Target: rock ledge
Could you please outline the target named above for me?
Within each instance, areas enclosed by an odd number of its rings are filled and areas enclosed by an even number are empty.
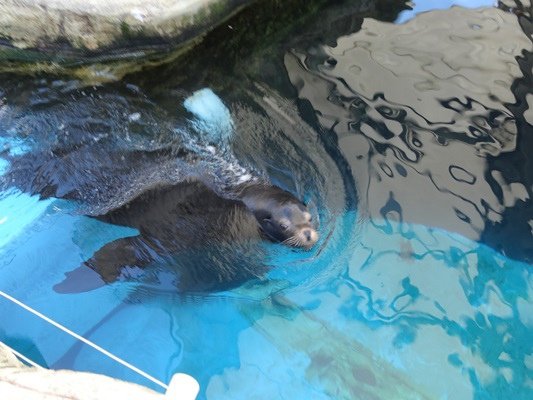
[[[252,0],[2,0],[0,4],[0,61],[4,63],[38,62],[65,66],[130,59],[164,53],[177,48],[204,34],[227,19]]]

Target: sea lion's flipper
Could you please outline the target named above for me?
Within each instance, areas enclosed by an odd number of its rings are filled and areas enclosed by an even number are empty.
[[[55,292],[64,294],[71,293],[79,293],[94,290],[105,285],[104,281],[100,275],[91,269],[84,265],[82,265],[71,271],[65,273],[65,279],[53,287]]]
[[[118,239],[106,244],[101,248],[88,260],[84,264],[99,274],[105,283],[112,283],[120,276],[123,268],[127,266],[143,268],[153,260],[152,253],[139,236]]]
[[[153,258],[151,253],[147,246],[142,240],[140,236],[118,239],[106,244],[95,253],[91,258],[75,269],[65,274],[65,279],[54,286],[54,290],[59,293],[77,293],[84,292],[96,289],[108,283],[114,282],[121,274],[124,267],[129,266],[142,268],[151,262]]]

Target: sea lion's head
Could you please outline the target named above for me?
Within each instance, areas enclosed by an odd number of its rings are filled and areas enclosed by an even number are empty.
[[[283,190],[276,186],[266,185],[254,185],[245,189],[241,193],[241,199],[254,214],[264,235],[272,241],[280,242],[286,245],[308,249],[315,245],[319,237],[311,214],[305,204],[300,201],[290,193]]]
[[[312,216],[305,205],[301,203],[290,202],[278,205],[270,209],[270,215],[263,215],[263,217],[259,222],[262,230],[266,236],[275,241],[281,242],[286,245],[308,249],[314,246],[318,239],[318,234],[315,228],[312,220]]]

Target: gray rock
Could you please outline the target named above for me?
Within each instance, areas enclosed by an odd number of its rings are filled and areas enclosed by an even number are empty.
[[[160,54],[184,45],[199,37],[228,18],[252,0],[4,0],[0,2],[0,60],[5,65],[23,62],[44,62],[64,66],[149,56],[155,54]]]
[[[0,369],[5,368],[17,368],[24,367],[24,364],[18,360],[16,356],[4,345],[0,342]]]
[[[40,400],[47,399],[52,400],[67,399],[93,400],[111,398],[137,400],[160,400],[171,399],[194,400],[199,392],[198,382],[188,375],[179,373],[173,376],[164,395],[137,384],[123,381],[99,374],[66,370],[50,370],[43,368],[31,367],[27,366],[18,360],[9,348],[0,343],[0,391],[2,399],[19,400]]]

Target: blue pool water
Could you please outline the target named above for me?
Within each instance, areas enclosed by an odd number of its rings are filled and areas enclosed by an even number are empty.
[[[300,21],[295,18],[294,29],[267,36],[269,46],[252,44],[236,34],[245,28],[238,16],[231,23],[233,30],[218,29],[183,62],[161,66],[101,87],[88,87],[69,79],[5,77],[1,82],[0,131],[0,289],[165,383],[177,372],[189,373],[201,383],[200,399],[529,399],[533,397],[533,281],[531,274],[533,259],[533,165],[530,152],[533,147],[531,14],[517,3],[452,5],[423,3],[409,11],[401,3],[385,11],[371,5],[332,4]],[[264,176],[305,200],[320,222],[320,241],[310,252],[265,243],[268,276],[219,293],[178,293],[173,272],[157,265],[150,271],[129,270],[121,281],[77,293],[58,293],[56,285],[107,242],[138,234],[134,229],[106,224],[83,214],[123,200],[120,194],[166,177],[167,163],[151,173],[155,161],[129,157],[132,151],[151,151],[182,145],[204,156],[205,167],[223,179]],[[45,366],[99,372],[161,390],[161,388],[12,303],[0,297],[0,340]],[[31,189],[55,187],[52,198],[40,199]],[[217,45],[237,41],[237,49]],[[22,162],[30,154],[38,154],[30,164]],[[27,180],[13,183],[23,173]]]

